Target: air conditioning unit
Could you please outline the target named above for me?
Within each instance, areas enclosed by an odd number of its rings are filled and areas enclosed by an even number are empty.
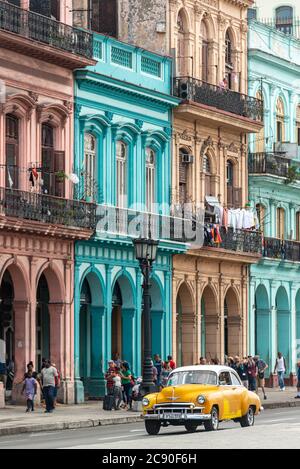
[[[182,163],[186,164],[190,164],[193,163],[194,158],[193,155],[186,153],[181,153],[181,159]]]

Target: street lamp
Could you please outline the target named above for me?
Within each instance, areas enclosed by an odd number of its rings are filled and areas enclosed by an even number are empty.
[[[152,268],[152,265],[156,258],[158,243],[156,240],[144,238],[138,238],[133,241],[135,249],[135,254],[136,258],[139,262],[143,277],[143,304],[144,324],[144,328],[143,332],[144,336],[144,349],[142,382],[140,388],[140,395],[143,396],[155,391],[155,387],[153,381],[152,358],[151,335],[150,292],[150,276]]]

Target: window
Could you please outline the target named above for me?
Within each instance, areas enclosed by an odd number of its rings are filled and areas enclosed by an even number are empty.
[[[92,134],[86,133],[84,139],[84,153],[85,163],[84,161],[85,167],[85,193],[86,197],[93,198],[94,196],[94,188],[95,174],[96,152],[96,139]]]
[[[213,194],[214,196],[213,191],[211,176],[211,168],[209,156],[206,153],[203,158],[203,172],[205,176],[205,195],[212,196]]]
[[[220,373],[219,378],[219,384],[222,385],[229,385],[233,384],[231,382],[230,372],[224,371]]]
[[[51,125],[44,123],[42,126],[42,171],[41,178],[43,182],[42,190],[45,194],[54,195],[60,197],[64,197],[65,177],[64,171],[65,167],[65,155],[64,151],[55,151],[54,129]]]
[[[233,206],[234,202],[233,191],[233,181],[234,171],[233,164],[232,162],[228,160],[227,163],[226,169],[227,179],[227,205],[229,206]]]
[[[247,12],[248,21],[252,20],[256,20],[257,18],[257,9],[255,8],[248,8],[248,14]]]
[[[285,235],[285,212],[283,208],[277,208],[276,215],[276,228],[277,234],[276,232],[276,237],[280,239],[284,239]]]
[[[55,19],[59,21],[60,17],[60,1],[58,0],[30,0],[30,3],[29,7],[30,11],[40,14],[47,17]]]
[[[282,32],[286,34],[292,34],[293,30],[293,8],[288,6],[283,6],[276,9],[276,28]]]
[[[255,136],[255,152],[257,153],[264,152],[265,148],[265,130],[263,126],[262,128],[257,135],[256,133]],[[262,101],[263,101],[263,96],[261,92],[262,91],[257,91],[256,96],[256,98]]]
[[[155,196],[156,185],[155,176],[156,156],[154,151],[150,148],[146,148],[146,207],[149,212],[153,212],[155,201],[156,203]]]
[[[15,115],[6,114],[6,139],[5,143],[6,147],[6,187],[14,188],[18,188],[18,173],[19,147],[19,120]]]
[[[211,371],[198,370],[196,371],[192,370],[188,371],[176,372],[176,371],[171,374],[167,386],[173,386],[185,384],[206,384],[217,385],[217,376],[215,372]]]
[[[235,374],[236,373],[230,372],[231,377],[232,385],[237,386],[241,386],[242,384],[239,379]]]
[[[117,207],[124,208],[127,206],[127,146],[123,141],[118,141],[116,148],[117,172],[117,197],[116,204],[117,202]]]
[[[209,66],[208,47],[208,32],[206,24],[203,20],[201,23],[201,27],[202,47],[202,80],[206,82],[208,81]]]
[[[179,204],[183,204],[187,203],[187,193],[188,171],[188,165],[184,163],[183,162],[184,156],[189,154],[189,152],[184,148],[180,148],[179,153]]]
[[[178,14],[177,23],[178,32],[177,35],[177,58],[176,56],[178,66],[177,74],[180,75],[184,75],[185,73],[185,64],[188,59],[187,55],[186,46],[185,34],[186,32],[185,27],[185,23],[183,13],[182,9]]]
[[[230,32],[227,30],[225,38],[225,73],[228,83],[228,89],[232,89],[233,82],[232,77],[233,79],[233,71],[232,50],[232,41],[231,39]]]
[[[117,37],[118,22],[117,19],[117,0],[91,0],[91,16],[92,20],[91,25],[92,30],[101,33],[107,34],[110,36]]]
[[[257,204],[256,207],[257,214],[260,226],[260,230],[264,233],[265,223],[265,208],[263,205],[259,204]]]
[[[277,142],[279,143],[284,141],[284,115],[285,117],[284,105],[283,101],[281,97],[279,97],[276,104],[276,124],[277,136],[276,134]]]

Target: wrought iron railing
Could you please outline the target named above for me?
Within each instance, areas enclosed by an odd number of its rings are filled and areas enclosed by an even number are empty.
[[[178,242],[191,243],[198,247],[203,245],[203,223],[201,219],[193,215],[189,216],[187,215],[170,216],[136,210],[120,208],[112,206],[102,205],[97,205],[97,221],[96,234],[99,236],[113,237],[117,236],[134,238],[139,237]]]
[[[282,240],[277,238],[273,238],[265,237],[264,240],[263,253],[264,257],[266,257],[284,260],[288,260],[296,262],[300,262],[300,242],[288,240]]]
[[[210,225],[206,225],[205,228],[204,242],[204,246],[224,249],[232,251],[239,252],[255,254],[262,254],[262,237],[261,233],[257,231],[234,229],[230,227],[230,228],[221,227],[219,230],[219,236],[215,236],[214,227]]]
[[[256,153],[250,153],[248,159],[249,173],[256,174],[269,174],[284,177],[288,177],[289,168],[291,164],[291,160],[285,157],[281,154],[262,152]]]
[[[287,35],[297,37],[295,38],[300,38],[300,18],[298,17],[288,17],[284,18],[259,18],[257,21],[270,27],[274,28],[283,33]],[[251,22],[252,18],[248,21]]]
[[[196,102],[222,110],[257,121],[263,122],[263,102],[256,98],[214,85],[208,83],[191,77],[176,77],[174,85],[174,95],[185,101],[187,100]]]
[[[18,218],[42,222],[46,224],[51,224],[69,226],[94,230],[96,224],[96,205],[82,201],[66,199],[38,193],[22,191],[16,189],[0,188],[0,213],[8,217]]]
[[[40,42],[47,45],[91,59],[93,56],[93,38],[91,33],[73,27],[62,23],[55,20],[30,11],[25,10],[0,0],[0,29]]]

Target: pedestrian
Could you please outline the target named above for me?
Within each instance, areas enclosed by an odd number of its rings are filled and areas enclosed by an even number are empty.
[[[199,361],[199,365],[206,365],[207,363],[207,361],[205,357],[200,357]]]
[[[137,401],[139,399],[140,393],[140,387],[142,383],[142,377],[138,377],[136,380],[136,384],[133,386],[132,391],[132,399],[133,401]]]
[[[248,369],[244,362],[244,360],[240,360],[240,358],[239,357],[235,357],[235,369],[241,380],[245,388],[246,387],[248,390]]]
[[[254,358],[255,361],[257,366],[257,390],[258,392],[258,388],[261,387],[264,396],[264,400],[268,399],[267,398],[265,391],[265,371],[268,367],[264,360],[261,359],[259,355],[256,355]]]
[[[46,360],[45,366],[42,370],[41,376],[42,380],[43,392],[46,404],[46,408],[45,413],[52,413],[54,409],[54,396],[55,384],[57,376],[57,370],[51,364],[51,360]]]
[[[163,362],[160,357],[159,354],[155,354],[154,357],[154,366],[155,366],[157,370],[157,374],[156,385],[159,386],[161,385],[161,375],[163,366]]]
[[[106,386],[107,391],[107,395],[113,395],[114,389],[113,391],[114,386],[114,382],[113,378],[115,377],[116,373],[116,368],[115,364],[113,360],[109,360],[108,363],[108,368],[105,374]]]
[[[114,383],[113,388],[113,392],[114,400],[113,407],[115,411],[120,410],[120,405],[122,401],[122,396],[123,396],[122,392],[122,388],[121,377],[119,371],[120,371],[116,366],[113,380]]]
[[[3,382],[4,391],[6,388],[7,378],[7,374],[6,355],[6,348],[5,341],[1,339],[0,340],[0,381]]]
[[[300,398],[300,360],[297,364],[297,392],[297,396],[294,397],[296,398]]]
[[[167,384],[170,373],[172,370],[171,366],[169,361],[164,362],[164,363],[161,375],[162,381],[162,386],[165,387],[167,386]]]
[[[248,376],[248,386],[250,391],[256,391],[256,384],[257,370],[257,366],[252,356],[248,356],[248,370],[247,368]]]
[[[54,396],[53,405],[55,409],[57,402],[57,397],[58,391],[60,387],[61,381],[61,376],[59,370],[57,368],[55,363],[53,363],[52,366],[56,369],[57,373],[57,377],[55,377],[55,383]]]
[[[277,372],[280,389],[280,391],[284,391],[285,389],[284,379],[284,375],[286,371],[286,362],[285,358],[282,354],[281,352],[278,352],[275,364],[274,370],[274,374]]]
[[[115,353],[114,356],[113,360],[116,367],[120,370],[120,369],[122,362],[122,361],[120,357],[119,353]]]
[[[39,374],[35,371],[34,370],[34,366],[33,361],[31,361],[25,366],[27,367],[27,371],[24,375],[24,380],[25,380],[28,373],[31,372],[32,376],[37,382],[41,390],[41,395],[42,393],[42,389],[41,380]],[[36,395],[36,392],[35,393]]]
[[[25,390],[26,404],[27,402],[26,412],[33,411],[34,411],[34,398],[37,392],[37,383],[36,379],[32,376],[32,372],[30,369],[25,375],[25,376],[22,392],[23,395]]]
[[[132,408],[131,391],[132,393],[132,374],[129,368],[129,364],[128,363],[124,361],[121,366],[120,374],[121,378],[121,380],[124,392],[123,399],[125,403],[125,410],[128,410]]]
[[[153,384],[156,384],[157,382],[157,369],[154,365],[153,361],[151,360],[152,369],[152,373],[153,379],[152,377],[153,381]]]
[[[171,368],[173,371],[176,367],[176,364],[171,355],[168,355],[167,357],[167,361],[168,361]]]

